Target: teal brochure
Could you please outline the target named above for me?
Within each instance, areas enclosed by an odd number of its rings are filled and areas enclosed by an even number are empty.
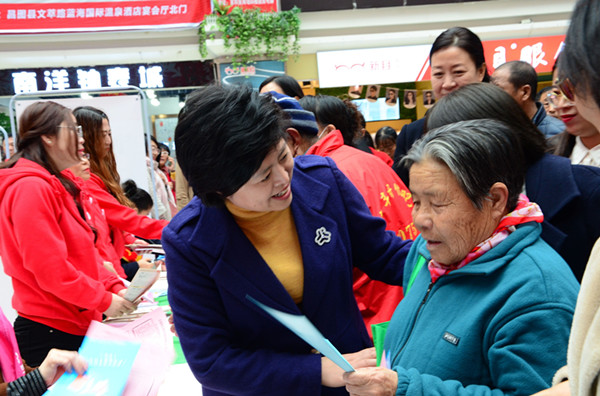
[[[66,372],[57,381],[44,395],[53,396],[95,395],[110,396],[120,396],[125,388],[133,363],[140,347],[139,343],[115,341],[108,341],[85,337],[78,353],[88,362],[88,368],[85,374],[81,376],[74,372],[70,373]]]
[[[345,371],[350,372],[355,371],[351,365],[333,345],[320,332],[304,315],[296,315],[283,312],[267,306],[261,303],[250,296],[246,294],[246,298],[255,304],[281,323],[326,357],[333,361],[337,365]]]

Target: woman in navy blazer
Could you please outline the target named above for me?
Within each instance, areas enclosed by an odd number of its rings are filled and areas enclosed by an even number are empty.
[[[288,124],[284,114],[269,96],[261,96],[244,87],[209,87],[189,98],[180,114],[175,136],[178,161],[196,196],[171,222],[163,233],[169,284],[169,301],[173,311],[174,323],[190,368],[203,387],[203,395],[344,395],[342,371],[294,334],[256,307],[246,296],[288,313],[303,314],[342,352],[355,367],[374,366],[376,357],[352,292],[352,267],[357,266],[374,278],[401,285],[404,262],[411,244],[385,231],[384,221],[371,215],[361,195],[329,158],[302,156],[293,161],[285,140]],[[281,281],[277,269],[286,263],[273,261],[261,251],[271,240],[257,242],[233,214],[232,204],[254,216],[274,215],[290,210],[294,230],[279,234],[297,234],[303,285],[299,301],[290,295],[290,281]],[[283,251],[293,250],[289,243],[271,246]],[[281,240],[281,235],[275,234],[273,240]]]

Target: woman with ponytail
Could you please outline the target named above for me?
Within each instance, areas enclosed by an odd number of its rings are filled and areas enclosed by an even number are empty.
[[[120,184],[120,178],[116,169],[116,163],[112,147],[112,134],[108,116],[102,111],[94,107],[86,106],[76,108],[73,112],[78,122],[82,127],[85,140],[85,151],[89,156],[91,174],[89,180],[84,182],[85,189],[96,201],[104,212],[109,228],[112,244],[118,257],[122,257],[125,252],[125,245],[133,243],[145,243],[137,238],[133,235],[146,239],[160,239],[164,228],[169,222],[162,220],[155,220],[148,217],[138,215],[133,204],[126,196]],[[116,261],[110,260],[121,277],[126,277],[126,273]],[[148,263],[140,263],[144,267]]]

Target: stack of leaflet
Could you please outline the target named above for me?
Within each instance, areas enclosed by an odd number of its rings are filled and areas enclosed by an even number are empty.
[[[102,395],[107,396],[156,396],[175,357],[170,326],[162,309],[156,309],[136,320],[119,327],[111,326],[97,322],[92,322],[79,352],[88,363],[88,371],[82,376],[66,373],[47,392],[48,396]]]

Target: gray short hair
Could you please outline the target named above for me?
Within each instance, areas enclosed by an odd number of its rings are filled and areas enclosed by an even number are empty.
[[[510,212],[515,209],[525,178],[525,169],[524,160],[518,139],[508,126],[500,121],[488,119],[480,119],[452,123],[430,131],[414,144],[408,153],[402,160],[403,165],[409,168],[414,164],[430,159],[446,165],[456,178],[461,188],[476,208],[482,209],[484,200],[487,196],[492,185],[497,182],[503,183],[507,186],[509,194],[507,208]]]

